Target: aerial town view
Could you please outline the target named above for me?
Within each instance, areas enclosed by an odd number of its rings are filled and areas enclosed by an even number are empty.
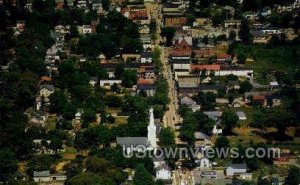
[[[300,185],[300,0],[0,0],[0,185],[284,185]]]

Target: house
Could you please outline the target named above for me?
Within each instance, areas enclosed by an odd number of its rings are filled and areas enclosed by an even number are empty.
[[[39,95],[42,97],[44,97],[46,102],[48,101],[48,97],[53,93],[54,93],[54,87],[53,85],[43,84],[45,85],[41,85],[40,88]]]
[[[193,46],[193,40],[192,36],[186,35],[177,34],[176,36],[175,34],[174,40],[173,38],[174,42],[173,41],[174,45],[180,45],[181,42],[185,43],[184,44],[188,43],[186,44],[191,47]]]
[[[196,103],[193,99],[186,95],[184,96],[180,99],[180,103],[181,105],[185,105],[192,109],[193,111],[194,112],[198,110],[200,110],[200,108],[201,106]]]
[[[145,9],[140,9],[138,10],[130,11],[129,14],[129,19],[130,19],[134,22],[141,25],[149,25],[151,20],[150,21],[150,17],[147,10]]]
[[[220,91],[222,91],[220,90],[226,91],[226,86],[221,84],[200,84],[199,87],[199,91],[204,92],[204,93],[211,92],[215,94],[216,94]]]
[[[25,29],[26,23],[26,21],[24,20],[19,20],[17,21],[16,22],[16,30],[17,30],[21,32]]]
[[[103,11],[103,5],[101,1],[93,1],[92,4],[92,9],[98,13],[99,14],[101,14]]]
[[[157,127],[155,124],[154,116],[153,112],[153,108],[150,108],[149,111],[149,123],[147,129],[147,137],[118,137],[116,138],[117,142],[118,145],[122,146],[124,151],[126,151],[127,154],[132,154],[133,151],[137,151],[152,150],[157,148]]]
[[[100,87],[103,87],[110,88],[110,86],[112,86],[114,84],[118,84],[118,85],[122,83],[122,80],[114,79],[103,79],[105,80],[101,80],[99,81]]]
[[[272,81],[271,83],[270,81],[270,85],[271,91],[272,91],[276,89],[278,89],[279,85],[280,84],[276,81]]]
[[[208,75],[212,73],[214,74],[216,73],[220,73],[218,72],[222,69],[221,68],[219,64],[204,65],[202,64],[198,65],[192,64],[194,65],[191,65],[190,71],[193,73],[199,73],[204,70],[206,71],[206,75]]]
[[[225,20],[224,23],[224,28],[228,28],[237,29],[241,26],[241,20],[236,20],[232,19],[230,20]]]
[[[171,180],[172,178],[172,173],[170,167],[166,164],[162,164],[155,169],[156,173],[156,179],[159,180]]]
[[[200,83],[200,79],[198,75],[183,75],[185,76],[180,76],[176,77],[179,79],[177,79],[178,85],[179,88],[186,87],[198,87]]]
[[[238,164],[232,164],[228,167],[226,168],[225,172],[226,176],[230,176],[231,177],[236,176],[240,176],[246,174],[247,174],[247,168],[246,163],[242,163]]]
[[[270,15],[271,15],[272,11],[270,7],[265,7],[260,13],[260,14],[262,17],[266,17]]]
[[[220,125],[220,120],[218,123],[217,121],[213,128],[212,133],[215,134],[222,134],[223,130],[223,128],[221,124]]]
[[[215,120],[213,121],[218,121],[220,118],[222,114],[222,112],[220,111],[204,111],[203,113],[207,115],[209,118]]]
[[[252,31],[251,32],[251,33],[253,37],[253,43],[260,43],[265,44],[269,42],[271,38],[269,35],[260,30],[254,30]]]
[[[177,70],[184,70],[188,72],[190,71],[191,61],[192,60],[186,59],[174,59],[169,62],[172,64],[172,70],[176,71]],[[177,76],[176,79],[178,78]]]
[[[123,52],[122,57],[123,61],[127,61],[129,57],[130,58],[131,58],[135,60],[140,60],[141,56],[140,54],[132,54],[134,53],[130,54],[131,53],[127,54],[124,54]]]
[[[205,114],[211,119],[215,121],[216,123],[213,128],[212,133],[215,134],[221,134],[222,132],[222,127],[220,123],[221,122],[220,117],[221,119],[222,112],[220,111],[204,111],[204,115]]]
[[[50,174],[50,171],[48,170],[46,171],[34,171],[33,178],[34,181],[38,183],[48,183],[59,184],[63,184],[66,179],[67,181],[67,178],[65,174]]]
[[[140,66],[139,71],[138,69],[138,74],[139,78],[148,79],[154,79],[155,77],[155,67],[153,66]]]
[[[116,140],[117,140],[117,144],[123,147],[123,150],[127,151],[129,154],[132,150],[137,151],[138,151],[143,148],[137,148],[140,146],[146,147],[147,150],[150,146],[150,144],[147,138],[148,137],[117,137]]]
[[[205,150],[206,149],[211,147],[212,146],[212,142],[209,136],[202,132],[196,132],[194,133],[195,141],[195,147],[197,148],[201,148]]]
[[[79,26],[78,29],[79,33],[82,34],[89,34],[93,33],[92,30],[92,26],[90,25],[82,25],[84,26]]]
[[[224,8],[224,10],[228,12],[232,15],[234,15],[235,11],[235,8],[231,6],[226,5]]]
[[[85,10],[86,11],[87,11],[88,5],[88,0],[78,0],[77,3],[76,7],[77,5],[77,7]]]
[[[168,14],[166,15],[165,13],[164,18],[164,25],[167,27],[180,27],[186,25],[187,21],[187,19],[185,15],[172,14]]]
[[[53,154],[55,153],[54,150],[50,149],[49,146],[51,144],[51,140],[35,139],[33,141],[33,149],[36,155],[37,154]]]
[[[203,171],[201,175],[202,178],[215,179],[217,178],[217,174],[216,171]]]
[[[176,45],[171,54],[171,58],[172,60],[175,59],[190,59],[191,54],[192,52],[192,48],[186,40],[184,37],[179,43],[180,44]]]
[[[186,67],[182,66],[182,68],[177,69],[173,69],[174,78],[177,82],[178,78],[178,76],[181,76],[190,75],[189,69],[187,68],[188,66]],[[177,63],[177,67],[181,67],[178,65]],[[187,65],[191,65],[189,64],[184,64]]]
[[[152,47],[151,40],[151,36],[148,34],[144,34],[140,36],[140,40],[141,40],[143,44],[143,49],[145,50],[153,48]]]
[[[30,120],[30,122],[34,124],[35,125],[39,126],[44,127],[46,123],[48,117],[47,116],[45,113],[46,112],[38,111],[36,112],[35,112]]]
[[[50,171],[41,171],[37,172],[39,171],[34,171],[33,176],[33,180],[36,182],[40,182],[38,183],[45,182],[50,182],[51,180],[50,175]]]
[[[156,86],[154,82],[154,80],[150,79],[139,79],[137,83],[137,94],[138,94],[142,91],[146,93],[148,97],[149,96],[154,96],[154,95],[156,91]]]
[[[212,56],[214,54],[211,48],[210,48],[205,44],[201,42],[197,43],[194,50],[192,51],[195,53],[195,57],[198,58],[202,58]]]
[[[50,35],[51,37],[56,43],[61,44],[63,43],[65,38],[63,33],[52,31],[50,31]]]
[[[152,63],[152,53],[150,52],[142,52],[140,58],[140,62],[143,63]]]
[[[215,76],[223,76],[234,75],[240,77],[244,77],[249,78],[253,76],[253,69],[236,66],[233,66],[221,65],[221,69],[220,69],[219,73],[215,73]]]
[[[238,116],[239,120],[246,120],[247,118],[245,113],[241,111],[237,111],[236,114]]]
[[[148,25],[143,25],[139,27],[138,26],[138,30],[140,34],[149,34],[150,33],[150,29]]]
[[[65,25],[57,25],[57,27],[56,25],[54,29],[55,31],[56,32],[64,34],[70,33],[70,26],[69,25],[63,26]]]
[[[228,63],[232,61],[232,55],[224,54],[218,54],[217,57],[216,62],[217,64],[221,64]]]
[[[98,82],[98,77],[90,77],[89,83],[93,88]]]
[[[259,105],[265,107],[269,106],[272,107],[273,107],[281,105],[281,101],[279,97],[275,95],[271,92],[246,92],[244,95],[244,99],[246,104],[250,104]]]
[[[111,0],[109,1],[113,4],[124,4],[128,1],[126,0]]]
[[[268,35],[280,35],[282,32],[279,28],[275,27],[264,27],[259,30]]]
[[[178,91],[180,96],[183,95],[187,95],[192,96],[198,94],[200,91],[199,87],[181,87],[183,88],[178,88]]]

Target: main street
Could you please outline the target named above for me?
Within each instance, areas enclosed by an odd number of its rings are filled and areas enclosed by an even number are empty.
[[[150,3],[145,5],[150,13],[152,19],[156,20],[157,30],[157,39],[154,46],[159,48],[161,52],[161,60],[163,65],[161,73],[168,83],[169,92],[169,96],[170,102],[168,106],[168,110],[165,114],[163,121],[165,127],[170,126],[175,133],[175,140],[176,144],[180,144],[179,133],[176,127],[177,124],[181,122],[181,117],[176,113],[179,107],[178,96],[176,88],[176,85],[171,68],[171,66],[168,59],[173,48],[161,46],[158,44],[162,41],[160,34],[161,30],[160,30],[162,22],[161,17],[162,19],[161,8],[161,4],[155,3]],[[173,172],[173,176],[172,185],[188,185],[193,184],[190,171],[183,172],[178,165]]]

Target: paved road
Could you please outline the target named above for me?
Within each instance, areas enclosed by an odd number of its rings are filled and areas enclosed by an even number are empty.
[[[157,44],[162,40],[159,34],[160,34],[161,18],[162,18],[161,9],[161,4],[155,3],[147,3],[146,6],[150,14],[152,19],[156,20],[157,28],[157,40],[155,43],[155,47],[159,47],[161,51],[161,60],[163,64],[162,73],[162,74],[167,81],[168,82],[169,90],[169,96],[170,102],[168,106],[169,109],[165,114],[163,122],[165,127],[170,126],[175,132],[176,139],[175,137],[176,144],[180,143],[180,139],[178,138],[179,134],[179,133],[176,129],[176,123],[180,123],[181,119],[177,112],[179,106],[178,97],[175,80],[174,81],[173,76],[170,64],[168,62],[168,58],[172,49],[167,47],[164,47]],[[188,185],[193,184],[193,181],[191,177],[191,173],[187,171],[184,175],[181,170],[177,169],[173,171],[172,185]]]

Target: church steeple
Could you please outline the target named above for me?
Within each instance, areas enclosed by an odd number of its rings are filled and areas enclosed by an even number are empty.
[[[151,146],[151,148],[156,149],[157,146],[156,141],[156,127],[154,123],[154,118],[153,109],[152,106],[149,110],[149,121],[148,130],[148,134],[147,138]]]

